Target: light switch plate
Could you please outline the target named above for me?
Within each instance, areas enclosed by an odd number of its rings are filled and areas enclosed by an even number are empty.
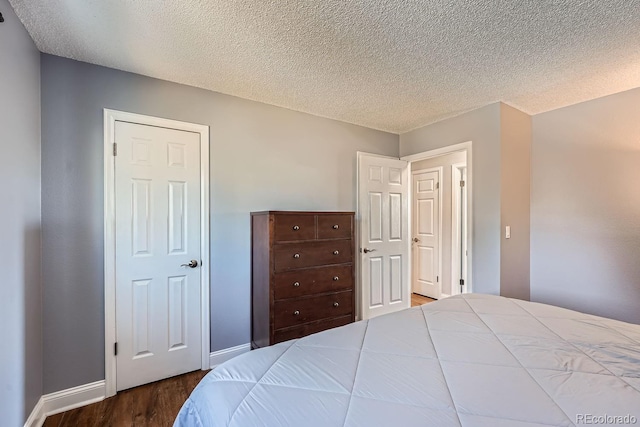
[[[506,226],[505,231],[505,237],[506,239],[510,239],[511,235],[511,228],[510,226]]]

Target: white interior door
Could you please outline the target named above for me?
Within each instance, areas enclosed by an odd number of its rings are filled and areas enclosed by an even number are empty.
[[[116,279],[117,391],[199,369],[201,364],[200,221],[200,136],[196,133],[117,121],[115,125],[115,139],[118,151],[115,160],[116,248]]]
[[[361,312],[364,319],[410,307],[410,296],[408,270],[408,162],[396,159],[358,153],[358,205],[360,245]]]
[[[412,250],[413,254],[412,263],[412,292],[432,298],[437,299],[441,298],[440,263],[440,220],[439,189],[440,175],[438,170],[413,174],[412,191],[413,217],[412,226]]]

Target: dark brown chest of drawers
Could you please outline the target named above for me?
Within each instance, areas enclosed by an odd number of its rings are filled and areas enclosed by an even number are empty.
[[[355,313],[354,278],[354,212],[306,212],[268,211],[251,213],[252,241],[252,348],[263,347],[314,333],[353,322]]]

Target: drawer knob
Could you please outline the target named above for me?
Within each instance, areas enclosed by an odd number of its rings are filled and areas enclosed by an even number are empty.
[[[339,303],[338,302],[334,302],[333,305],[333,306],[337,308],[338,306],[339,308]]]
[[[298,282],[294,282],[293,285],[295,287],[299,287],[300,285],[300,283]]]
[[[336,230],[339,228],[339,225],[335,224],[337,225],[333,225],[333,229]]]
[[[300,254],[297,253],[293,255],[293,258],[297,259],[300,258]]]
[[[338,250],[334,250],[336,251],[333,251],[333,255],[339,255],[339,251]]]
[[[333,281],[338,281],[339,279],[339,277],[338,276],[334,276],[333,279]]]
[[[300,312],[299,310],[295,310],[293,313],[293,315],[297,316],[301,313]]]
[[[301,228],[297,225],[294,225],[293,228],[294,231],[297,231]]]

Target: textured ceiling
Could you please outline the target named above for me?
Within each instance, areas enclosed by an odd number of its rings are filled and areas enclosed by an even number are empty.
[[[261,0],[57,0],[9,0],[42,52],[195,86],[383,130],[399,133],[500,100],[533,114],[640,86],[640,0],[349,0]]]

